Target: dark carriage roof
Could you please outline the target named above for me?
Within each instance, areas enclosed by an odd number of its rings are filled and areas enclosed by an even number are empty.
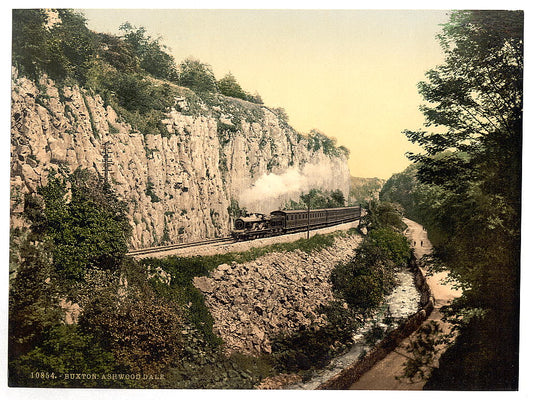
[[[287,215],[303,213],[307,213],[309,211],[306,209],[302,210],[280,210],[272,211],[271,214],[282,214]],[[359,206],[355,206],[351,207],[330,208],[324,209],[311,209],[310,212],[314,212],[329,211],[327,212],[336,211],[350,209],[359,209]]]

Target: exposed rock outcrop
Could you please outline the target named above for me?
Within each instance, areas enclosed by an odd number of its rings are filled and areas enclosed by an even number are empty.
[[[109,171],[110,180],[119,197],[128,202],[130,219],[133,227],[132,247],[137,248],[160,244],[165,241],[176,242],[227,235],[230,228],[228,205],[262,176],[270,173],[281,174],[289,168],[299,168],[312,164],[323,166],[326,178],[320,182],[322,189],[332,190],[341,189],[347,198],[349,185],[349,172],[345,153],[327,154],[327,150],[310,146],[306,137],[296,132],[267,107],[221,96],[216,97],[219,105],[205,105],[197,96],[177,97],[174,106],[163,121],[169,135],[154,135],[136,131],[98,96],[76,86],[57,87],[51,80],[44,78],[37,84],[14,71],[12,87],[12,144],[11,180],[13,224],[19,224],[16,214],[23,210],[23,193],[34,192],[38,185],[46,183],[48,169],[66,166],[73,170],[80,166],[104,174],[103,147],[107,141],[113,162]],[[288,195],[269,203],[263,202],[253,205],[271,211],[288,199]]]

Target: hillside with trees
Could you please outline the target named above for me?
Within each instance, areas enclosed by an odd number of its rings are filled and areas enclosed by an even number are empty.
[[[159,38],[152,38],[144,28],[123,23],[120,36],[90,32],[82,14],[71,10],[13,10],[13,89],[12,134],[14,175],[22,183],[25,169],[35,175],[34,185],[25,192],[12,190],[17,219],[24,221],[11,228],[8,343],[9,359],[8,384],[13,387],[195,388],[253,389],[266,378],[285,372],[298,373],[300,378],[346,350],[365,315],[370,314],[394,287],[393,270],[404,267],[410,254],[407,242],[397,230],[379,230],[369,236],[359,259],[370,253],[375,264],[361,267],[354,261],[335,276],[314,276],[331,292],[330,278],[335,280],[336,300],[320,311],[321,321],[293,332],[287,331],[263,339],[273,344],[269,354],[229,354],[214,326],[214,319],[203,294],[194,283],[195,278],[208,276],[221,265],[254,260],[270,253],[293,252],[307,264],[309,256],[336,243],[336,234],[235,253],[201,257],[171,257],[166,259],[137,261],[126,254],[136,230],[140,225],[157,225],[138,209],[152,206],[163,234],[153,240],[170,241],[169,222],[181,218],[191,220],[197,203],[186,209],[183,200],[177,212],[161,205],[173,193],[189,199],[193,190],[174,171],[164,170],[160,192],[153,176],[162,164],[137,162],[139,152],[146,160],[157,161],[161,152],[154,142],[175,143],[175,148],[163,147],[174,166],[187,163],[185,147],[203,134],[214,145],[195,148],[197,158],[209,151],[210,165],[178,170],[192,180],[191,169],[205,167],[201,174],[210,197],[222,208],[220,213],[203,202],[202,218],[217,222],[225,204],[214,196],[214,174],[225,188],[229,185],[220,176],[229,169],[227,155],[216,146],[230,142],[244,126],[259,125],[254,155],[240,151],[244,164],[261,149],[273,157],[283,140],[298,147],[284,152],[291,163],[307,162],[307,155],[338,160],[334,173],[340,176],[349,151],[316,129],[307,139],[290,128],[285,110],[264,108],[259,95],[246,92],[231,74],[217,81],[209,65],[191,57],[177,64]],[[113,159],[117,165],[123,159],[129,180],[116,181],[100,172],[102,138],[121,144]],[[343,191],[313,192],[313,207],[342,206],[345,202]],[[221,120],[208,114],[217,107],[220,115],[225,106],[240,118]],[[266,113],[278,140],[267,135],[269,131],[255,122]],[[75,160],[92,161],[72,170],[65,153],[71,151]],[[267,299],[284,305],[291,302],[265,291]],[[345,309],[343,296],[349,298],[354,310]],[[365,283],[374,283],[367,302]],[[250,311],[267,315],[265,310],[249,305]],[[269,288],[279,293],[276,282],[268,279]],[[36,152],[31,139],[45,143]],[[358,272],[354,282],[344,280],[353,271]],[[141,168],[155,164],[149,177]],[[358,243],[357,231],[344,233]],[[264,164],[268,172],[275,170],[275,163]],[[69,144],[58,146],[59,139],[67,138]],[[240,211],[238,204],[230,203],[231,210]],[[138,213],[131,218],[131,202]],[[172,112],[181,119],[167,120]],[[188,139],[179,143],[179,134]]]
[[[425,225],[434,245],[433,264],[447,269],[464,294],[447,309],[448,318],[456,322],[459,335],[457,341],[442,357],[439,368],[434,371],[425,389],[468,390],[512,390],[518,387],[519,295],[520,289],[522,105],[523,77],[523,13],[518,11],[458,11],[452,13],[439,38],[445,57],[445,63],[427,72],[426,81],[419,83],[419,90],[425,101],[421,108],[426,120],[424,129],[404,131],[410,141],[422,147],[422,153],[407,155],[415,164],[386,181],[381,194],[382,199],[399,203],[405,208],[407,215]]]
[[[355,204],[364,204],[370,201],[379,199],[379,194],[382,187],[386,180],[373,177],[375,178],[369,178],[355,177],[351,176],[349,198],[350,203]]]

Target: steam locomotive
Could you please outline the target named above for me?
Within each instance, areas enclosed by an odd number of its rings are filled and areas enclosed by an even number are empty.
[[[308,229],[314,229],[338,224],[358,220],[361,216],[361,206],[325,209],[303,210],[281,210],[273,211],[268,215],[257,213],[253,213],[237,219],[235,221],[232,233],[233,238],[237,240],[247,240],[301,231]]]

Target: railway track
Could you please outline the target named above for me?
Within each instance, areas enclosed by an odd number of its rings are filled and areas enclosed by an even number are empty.
[[[237,241],[231,237],[226,237],[222,238],[219,238],[187,243],[167,245],[134,250],[132,250],[125,255],[137,256],[179,249],[197,247],[206,245],[228,243],[236,243]],[[327,224],[320,226],[315,226],[310,228],[310,231],[318,230],[322,228],[338,225],[349,222],[353,222],[353,220],[349,220],[345,221],[338,221],[332,224]],[[308,227],[299,227],[286,232],[286,234],[292,234],[306,231]],[[252,241],[263,237],[258,237],[253,239],[249,239],[248,241]],[[273,237],[271,235],[265,237]]]
[[[222,238],[212,239],[194,242],[161,246],[147,248],[129,251],[126,255],[132,256],[136,256],[149,254],[178,249],[197,247],[205,245],[224,243],[232,243],[236,241],[233,238],[229,237]]]

